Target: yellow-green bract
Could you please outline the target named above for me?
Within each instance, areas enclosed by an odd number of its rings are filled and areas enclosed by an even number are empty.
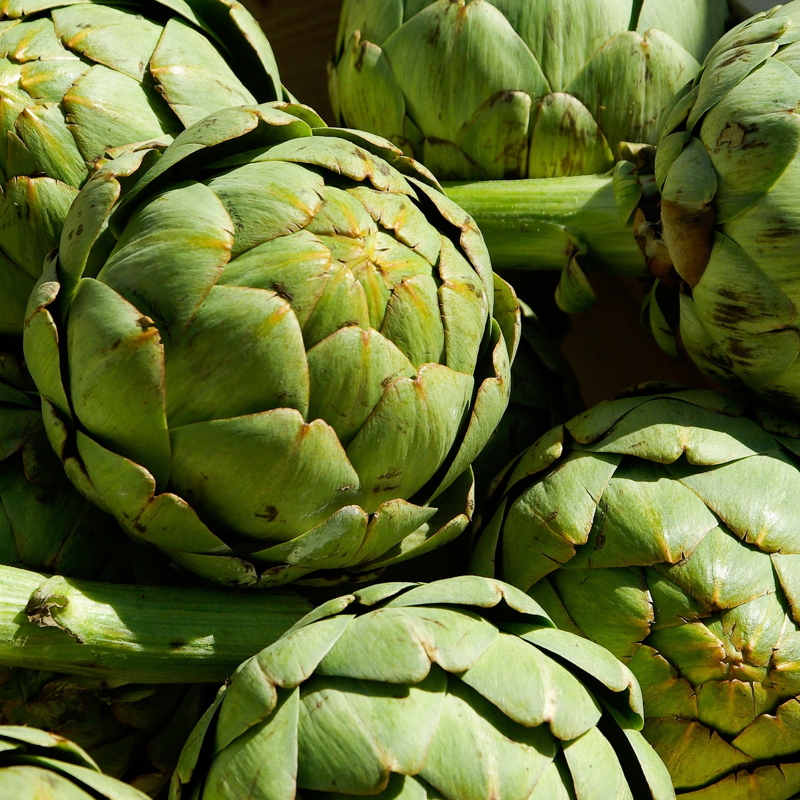
[[[771,402],[800,409],[800,338],[797,252],[800,247],[800,205],[797,200],[800,181],[800,3],[794,2],[755,16],[728,32],[712,49],[698,78],[677,97],[663,125],[656,163],[656,180],[662,196],[661,217],[666,255],[682,287],[679,312],[666,313],[659,294],[653,293],[649,310],[650,326],[667,351],[676,349],[668,320],[679,317],[681,343],[696,364],[716,381]]]
[[[128,785],[101,773],[97,766],[84,750],[66,739],[34,728],[0,725],[0,796],[7,798],[46,798],[50,800],[148,800],[148,796]]]
[[[129,3],[64,0],[33,4],[15,0],[6,0],[0,8],[0,179],[3,187],[0,206],[0,335],[21,336],[27,299],[42,270],[44,256],[57,245],[68,208],[98,159],[110,148],[151,140],[170,142],[174,135],[213,111],[235,105],[285,99],[269,43],[253,18],[237,0],[139,0]],[[0,352],[0,379],[8,381]]]

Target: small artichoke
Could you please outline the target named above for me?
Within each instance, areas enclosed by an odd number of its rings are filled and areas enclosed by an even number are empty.
[[[59,736],[23,726],[0,726],[0,797],[18,800],[31,800],[42,798],[49,800],[149,800],[142,792],[102,773],[88,754],[75,744]]]
[[[659,393],[635,393],[599,405],[545,435],[518,460],[508,479],[495,513],[478,538],[472,569],[504,579],[535,597],[559,626],[600,642],[632,669],[642,688],[646,721],[643,732],[669,768],[677,793],[698,800],[725,798],[794,799],[800,792],[800,523],[796,509],[800,490],[800,426],[766,411],[752,412],[739,400],[716,392],[676,389]]]
[[[0,11],[0,253],[0,336],[21,337],[28,296],[41,272],[45,255],[57,246],[67,210],[98,159],[109,149],[149,140],[170,141],[174,135],[213,111],[233,105],[284,99],[271,47],[256,22],[237,0],[188,0],[179,3],[147,0],[126,3],[56,1],[29,5],[17,0],[7,0]]]
[[[620,156],[621,141],[656,143],[658,117],[676,91],[696,75],[707,52],[724,30],[727,0],[432,0],[344,0],[334,58],[329,70],[329,89],[334,112],[345,124],[372,131],[393,141],[444,179],[489,179],[562,176],[605,172]]]
[[[445,544],[466,528],[474,505],[471,463],[496,426],[508,402],[510,366],[519,332],[519,307],[510,286],[493,275],[482,238],[469,216],[444,196],[429,173],[377,136],[327,128],[307,107],[266,105],[221,111],[185,131],[163,152],[147,148],[122,155],[98,170],[70,208],[57,257],[49,263],[31,299],[24,354],[41,394],[47,433],[76,487],[115,517],[133,537],[149,542],[191,572],[230,586],[270,586],[313,575],[329,581],[345,572],[369,572]]]
[[[172,782],[171,800],[202,797],[206,800],[293,800],[300,797],[364,797],[455,800],[565,800],[576,797],[582,800],[666,800],[674,796],[666,771],[636,729],[641,725],[640,690],[628,669],[597,645],[555,628],[538,604],[509,585],[475,576],[462,576],[425,585],[396,583],[371,586],[318,607],[273,645],[243,664],[223,689],[186,744]]]
[[[661,232],[648,230],[648,249],[667,265],[667,275],[681,285],[679,323],[681,342],[695,363],[716,381],[767,401],[800,409],[800,328],[797,311],[800,302],[795,255],[800,247],[800,205],[797,201],[800,171],[800,3],[794,2],[755,16],[731,30],[713,47],[698,78],[676,98],[662,128],[656,161],[656,181],[661,193]],[[650,301],[650,326],[669,350],[675,348],[666,323],[670,316],[655,293]],[[652,248],[652,237],[661,247]]]

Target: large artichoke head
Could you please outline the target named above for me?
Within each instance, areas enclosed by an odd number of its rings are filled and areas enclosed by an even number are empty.
[[[603,645],[630,666],[642,687],[646,720],[644,733],[668,766],[678,793],[700,800],[748,797],[787,800],[800,792],[800,533],[797,504],[800,493],[800,426],[769,413],[751,414],[739,400],[709,391],[675,390],[658,394],[635,394],[601,404],[548,433],[518,461],[494,516],[481,535],[472,561],[475,571],[494,574],[527,591],[545,607],[559,626],[582,634]]]
[[[800,246],[800,205],[797,201],[800,173],[800,3],[792,2],[751,18],[729,32],[714,46],[697,80],[676,99],[664,122],[656,163],[656,180],[662,194],[663,243],[681,283],[680,330],[682,344],[696,364],[718,382],[778,403],[800,409],[800,341],[797,251]]]
[[[101,773],[96,763],[82,748],[62,737],[33,728],[4,725],[0,727],[0,796],[11,799],[44,798],[48,800],[148,800],[148,796],[133,787]]]
[[[525,594],[500,582],[471,575],[426,584],[379,584],[319,606],[276,643],[241,665],[199,724],[186,745],[173,778],[171,800],[200,797],[206,800],[294,800],[299,797],[470,800],[568,800],[609,800],[666,800],[674,796],[665,768],[641,736],[640,692],[631,672],[601,647],[555,628],[540,606]]]
[[[488,179],[560,176],[606,172],[618,158],[620,141],[656,143],[658,117],[677,90],[696,75],[707,52],[724,30],[727,0],[442,0],[345,0],[328,83],[334,112],[346,124],[384,135],[433,170],[442,179]]]
[[[0,269],[0,336],[21,337],[27,298],[41,272],[44,256],[57,245],[68,208],[96,162],[110,148],[151,140],[169,141],[176,134],[213,111],[234,105],[282,100],[282,90],[270,45],[253,18],[237,0],[103,2],[64,0],[32,4],[9,0],[0,9]]]
[[[70,209],[57,258],[50,263],[31,299],[24,353],[42,396],[48,434],[76,486],[117,518],[130,534],[151,543],[189,570],[226,584],[264,586],[296,579],[321,570],[366,572],[446,543],[467,527],[473,501],[471,465],[508,405],[510,366],[519,330],[519,309],[511,288],[493,274],[481,235],[470,218],[442,194],[429,174],[382,139],[358,132],[328,129],[307,108],[290,107],[305,119],[266,104],[220,111],[178,136],[161,157],[155,149],[127,153],[98,170]]]

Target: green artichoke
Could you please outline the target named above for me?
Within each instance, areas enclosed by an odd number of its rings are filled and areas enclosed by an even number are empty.
[[[800,246],[800,206],[796,200],[800,178],[800,3],[794,2],[755,16],[730,31],[713,47],[698,78],[676,98],[662,128],[656,163],[656,180],[662,196],[660,228],[646,227],[645,248],[659,266],[652,271],[675,278],[681,289],[678,315],[681,341],[694,362],[717,382],[772,402],[800,409],[800,326],[797,321],[798,293],[795,254]],[[649,306],[650,326],[668,351],[676,348],[668,324],[670,303],[678,299],[653,296]]]
[[[0,564],[17,566],[80,578],[115,580],[133,580],[130,543],[123,534],[115,520],[84,499],[67,480],[62,466],[54,454],[45,434],[39,399],[33,394],[18,390],[0,381]]]
[[[601,647],[555,628],[538,604],[510,586],[471,575],[427,584],[379,584],[330,601],[314,610],[276,643],[241,665],[187,741],[172,783],[171,800],[202,797],[206,800],[293,800],[297,797],[437,798],[441,800],[562,800],[657,799],[675,797],[665,768],[637,731],[641,724],[640,691],[629,671]]]
[[[21,726],[0,726],[0,796],[17,800],[37,800],[42,797],[51,800],[148,800],[147,796],[132,787],[103,774],[88,754],[75,744],[61,737]]]
[[[472,564],[474,571],[495,575],[528,592],[546,608],[560,628],[581,633],[604,646],[630,666],[642,687],[646,720],[644,733],[669,768],[677,793],[698,800],[728,798],[786,800],[800,794],[800,530],[796,505],[800,494],[800,426],[766,411],[752,415],[738,399],[714,392],[678,389],[656,394],[636,394],[603,403],[544,435],[513,467],[494,516],[479,536]]]
[[[163,153],[149,148],[125,154],[99,169],[70,208],[57,257],[49,263],[31,299],[24,354],[40,391],[48,435],[76,487],[115,517],[134,538],[149,542],[191,572],[230,586],[269,586],[309,576],[329,581],[347,572],[368,573],[447,543],[466,528],[474,505],[471,463],[492,433],[508,402],[509,372],[519,330],[519,308],[511,288],[493,274],[481,236],[471,219],[440,192],[430,174],[377,136],[328,128],[305,107],[264,105],[220,111],[183,133]]]
[[[234,105],[284,99],[271,47],[253,18],[237,0],[143,0],[115,3],[63,0],[27,5],[19,0],[6,0],[0,12],[0,252],[0,336],[21,337],[27,298],[41,272],[45,255],[57,246],[67,210],[95,164],[111,148],[152,140],[165,141],[214,110]]]
[[[619,146],[624,141],[656,143],[658,117],[676,91],[697,74],[704,56],[725,29],[727,0],[472,0],[344,0],[334,57],[329,70],[329,87],[333,110],[342,123],[381,134],[427,165],[442,179],[488,179],[562,176],[605,172],[620,157]]]

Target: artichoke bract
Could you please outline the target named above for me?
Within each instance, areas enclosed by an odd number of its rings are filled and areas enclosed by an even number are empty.
[[[800,426],[769,411],[752,412],[737,398],[709,391],[675,389],[658,393],[636,393],[601,404],[548,433],[517,461],[494,514],[477,541],[472,569],[506,580],[536,597],[560,627],[590,637],[627,663],[642,685],[646,721],[643,732],[669,768],[677,792],[696,799],[754,797],[786,800],[800,793],[800,619],[800,529],[796,504],[800,493]]]
[[[445,800],[563,800],[656,799],[675,797],[665,769],[639,733],[641,714],[639,689],[629,670],[601,647],[556,628],[538,604],[511,586],[472,575],[426,584],[378,584],[321,605],[272,646],[241,665],[186,743],[172,782],[171,800],[200,797],[206,800],[293,800],[297,797],[441,798]]]
[[[605,172],[618,160],[620,141],[656,143],[658,117],[677,90],[696,75],[706,54],[725,29],[727,0],[495,0],[344,0],[334,58],[329,69],[329,88],[334,113],[347,125],[373,131],[395,142],[408,154],[421,160],[442,179],[488,179],[562,176]]]
[[[519,307],[510,286],[494,275],[480,234],[469,216],[442,194],[430,174],[387,142],[369,134],[326,128],[309,108],[265,105],[220,111],[178,136],[162,154],[151,148],[124,154],[99,169],[75,201],[68,215],[58,256],[49,263],[31,298],[24,354],[40,391],[48,436],[77,488],[115,516],[133,537],[150,542],[184,568],[211,580],[238,586],[268,586],[310,576],[329,581],[343,572],[367,572],[430,550],[455,538],[467,525],[474,505],[471,463],[494,429],[508,402],[509,373],[519,331]]]
[[[800,3],[794,2],[755,16],[731,30],[712,49],[698,78],[677,97],[662,127],[656,162],[656,180],[662,195],[660,257],[681,286],[679,320],[681,343],[696,364],[716,381],[767,400],[800,409],[800,329],[798,325],[797,252],[800,245],[800,207],[796,200],[800,162]],[[669,318],[655,296],[650,305],[650,326],[669,349],[674,348],[665,319]]]
[[[148,800],[147,796],[135,788],[103,774],[88,754],[77,745],[61,737],[32,728],[0,725],[0,796],[7,798],[46,798],[50,800]]]
[[[76,2],[65,0],[27,5],[17,0],[8,0],[0,12],[0,178],[2,185],[0,208],[0,336],[21,337],[28,296],[40,274],[45,255],[57,245],[68,208],[96,162],[108,149],[149,140],[170,141],[175,134],[221,107],[285,99],[271,47],[255,20],[237,0],[139,0],[133,3]]]

